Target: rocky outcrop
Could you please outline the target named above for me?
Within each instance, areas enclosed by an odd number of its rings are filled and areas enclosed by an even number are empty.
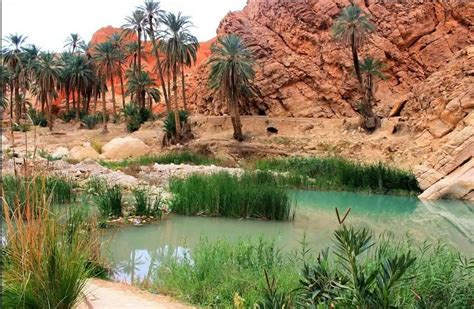
[[[353,75],[352,63],[348,49],[334,41],[331,35],[331,27],[340,10],[348,4],[349,0],[249,0],[247,5],[242,11],[229,13],[220,24],[217,34],[235,33],[240,35],[251,49],[255,57],[256,78],[254,83],[258,92],[255,96],[243,103],[242,109],[245,114],[265,114],[274,116],[327,117],[353,116],[359,98],[356,81]],[[365,1],[356,1],[369,14],[377,28],[361,52],[361,56],[370,55],[384,61],[387,80],[379,82],[376,93],[378,113],[387,116],[395,105],[409,93],[412,87],[439,69],[458,51],[474,42],[474,2],[457,0],[449,1]],[[222,100],[209,91],[207,85],[208,67],[200,66],[188,78],[189,89],[188,98],[196,112],[217,115],[226,113],[226,107]],[[455,121],[457,116],[446,115],[445,121]],[[449,108],[454,110],[458,107],[454,101]],[[395,114],[400,113],[403,107],[395,110]]]
[[[150,147],[141,140],[130,136],[128,136],[121,138],[115,138],[113,139],[102,147],[102,154],[98,157],[102,159],[115,160],[119,160],[128,158],[139,157],[148,154],[150,151]]]
[[[467,199],[474,200],[474,126],[467,126],[462,130],[452,135],[449,141],[430,157],[427,162],[416,168],[415,172],[421,188],[426,191],[419,198],[426,199],[453,198]]]

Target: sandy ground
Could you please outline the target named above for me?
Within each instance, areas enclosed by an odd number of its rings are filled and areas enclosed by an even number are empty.
[[[297,118],[274,118],[255,116],[242,117],[243,129],[246,139],[243,143],[237,143],[232,138],[232,125],[229,117],[214,117],[198,116],[191,118],[192,131],[195,138],[185,146],[204,152],[210,152],[235,164],[241,160],[249,157],[305,155],[340,155],[346,158],[366,162],[382,161],[398,167],[410,169],[427,159],[443,142],[442,140],[425,139],[422,133],[402,132],[392,133],[399,120],[395,118],[384,119],[381,128],[371,135],[350,126],[357,120],[329,119]],[[34,147],[52,153],[59,147],[71,148],[82,145],[87,142],[98,145],[104,145],[115,137],[133,136],[141,140],[150,147],[153,154],[170,150],[162,148],[163,124],[159,121],[145,123],[139,131],[129,134],[125,131],[125,124],[108,124],[109,134],[102,135],[100,126],[94,130],[79,129],[79,124],[63,124],[57,121],[53,132],[49,132],[47,128],[37,128],[25,134],[18,132],[13,133],[16,151],[22,152],[27,145],[30,153]],[[13,144],[10,132],[4,132],[2,143]],[[276,128],[278,133],[268,133],[267,128]]]
[[[87,282],[85,290],[86,298],[78,307],[78,309],[85,309],[98,308],[102,309],[139,308],[155,308],[159,309],[178,308],[195,308],[177,302],[177,301],[169,297],[162,295],[156,295],[122,283],[117,283],[96,279],[91,279]]]

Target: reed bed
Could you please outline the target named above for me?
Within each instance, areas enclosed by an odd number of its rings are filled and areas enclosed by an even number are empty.
[[[266,172],[247,172],[240,176],[230,174],[226,172],[221,172],[216,174],[204,175],[196,174],[184,179],[175,178],[170,181],[170,190],[174,196],[170,204],[171,210],[181,215],[195,215],[216,216],[238,218],[258,218],[283,221],[293,220],[294,214],[294,204],[289,196],[287,191],[273,174]]]
[[[28,177],[8,175],[2,177],[2,184],[3,196],[8,206],[24,208],[27,203],[33,204],[41,202],[44,199],[48,199],[48,202],[52,204],[64,204],[73,202],[76,197],[75,189],[79,186],[75,182],[69,179],[53,176],[34,176]]]
[[[201,154],[193,152],[188,150],[180,151],[171,152],[159,155],[148,155],[136,158],[121,160],[123,161],[101,161],[100,164],[108,168],[113,169],[120,169],[130,167],[134,167],[151,165],[156,163],[161,164],[180,164],[203,165],[216,165],[220,163],[220,160],[214,157]]]
[[[394,194],[415,194],[420,192],[417,181],[413,173],[388,166],[381,163],[371,164],[367,164],[354,162],[337,157],[309,157],[307,158],[297,157],[292,158],[259,160],[254,163],[254,167],[261,170],[283,172],[287,172],[293,179],[297,179],[298,176],[304,178],[298,183],[304,187],[311,187],[323,189],[338,190],[361,191],[366,191],[375,193]],[[295,185],[299,182],[293,182]]]

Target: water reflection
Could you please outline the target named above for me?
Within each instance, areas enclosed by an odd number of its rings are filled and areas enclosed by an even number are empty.
[[[202,236],[212,240],[225,238],[231,241],[261,236],[274,240],[285,250],[297,249],[304,234],[315,250],[319,250],[327,246],[337,225],[334,208],[338,207],[342,212],[351,206],[352,210],[347,223],[362,227],[367,227],[378,233],[388,233],[399,239],[407,234],[416,240],[430,239],[435,240],[440,239],[451,244],[469,256],[474,255],[474,205],[458,201],[421,201],[415,198],[338,192],[318,192],[298,191],[293,193],[298,205],[295,221],[290,223],[218,218],[189,217],[173,215],[158,223],[146,226],[136,227],[131,226],[108,231],[108,255],[114,264],[114,280],[128,282],[147,280],[167,257],[187,258]]]

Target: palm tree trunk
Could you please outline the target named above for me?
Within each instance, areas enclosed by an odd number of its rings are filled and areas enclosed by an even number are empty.
[[[69,111],[70,108],[69,103],[70,92],[68,88],[65,92],[66,92],[66,112],[70,112]]]
[[[104,88],[102,91],[102,101],[103,125],[102,134],[106,134],[108,131],[107,126],[106,113],[107,115],[106,106],[106,96]],[[105,84],[106,82],[104,78],[104,80],[104,87],[105,89]]]
[[[76,106],[75,93],[74,89],[72,89],[72,97],[73,109],[76,109]]]
[[[113,114],[116,115],[116,106],[115,93],[114,86],[113,75],[114,74],[110,73],[110,78],[111,88],[112,98],[113,110]]]
[[[99,92],[97,91],[95,91],[94,98],[94,110],[93,108],[94,116],[97,112],[97,107]]]
[[[185,80],[184,65],[182,65],[181,72],[182,91],[183,98],[183,102],[184,110],[187,111],[186,90],[185,92]]]
[[[158,49],[157,47],[152,25],[152,21],[149,21],[150,28],[150,34],[152,42],[156,60],[157,60],[157,65],[158,73],[160,80],[162,88],[164,99],[168,114],[171,110],[171,106],[169,100],[168,94],[167,93],[163,70],[161,60]]]
[[[15,114],[15,122],[18,123],[20,122],[21,106],[19,90],[19,83],[18,78],[16,78],[15,87],[15,105],[16,109]]]
[[[141,51],[141,39],[142,33],[140,29],[138,32],[137,40],[138,44],[138,74],[142,73],[141,72],[141,56],[142,58]],[[144,102],[142,97],[141,88],[140,86],[137,92],[137,98],[139,105],[140,106],[144,106]]]
[[[13,119],[13,109],[14,103],[13,99],[14,87],[14,83],[13,80],[10,84],[10,103],[9,101],[10,105],[10,121],[14,120]]]
[[[167,76],[168,82],[167,80],[168,86],[168,97],[170,101],[171,99],[171,71],[169,68],[167,72]],[[171,108],[171,104],[170,102],[170,106]]]
[[[50,131],[54,130],[53,129],[52,112],[52,98],[50,97],[49,101],[48,99],[48,95],[46,95],[47,102],[48,108],[48,126]]]
[[[173,64],[173,91],[175,103],[175,116],[176,132],[176,136],[177,140],[181,140],[181,127],[179,111],[179,107],[177,93],[177,64]]]
[[[230,102],[231,114],[231,118],[233,126],[234,131],[233,135],[234,139],[238,140],[239,142],[243,140],[242,125],[241,123],[239,109],[237,100],[234,99],[236,98],[231,98]]]
[[[355,33],[353,30],[351,37],[352,54],[353,58],[354,66],[357,77],[358,80],[361,88],[359,89],[364,89],[363,84],[362,76],[361,74],[360,67],[357,50],[356,46],[356,42]]]
[[[122,107],[125,108],[125,98],[124,85],[123,80],[122,71],[120,71],[119,74],[121,88],[122,102]]]
[[[79,89],[77,92],[77,102],[76,115],[76,119],[79,120],[80,118],[80,109],[81,95]]]

